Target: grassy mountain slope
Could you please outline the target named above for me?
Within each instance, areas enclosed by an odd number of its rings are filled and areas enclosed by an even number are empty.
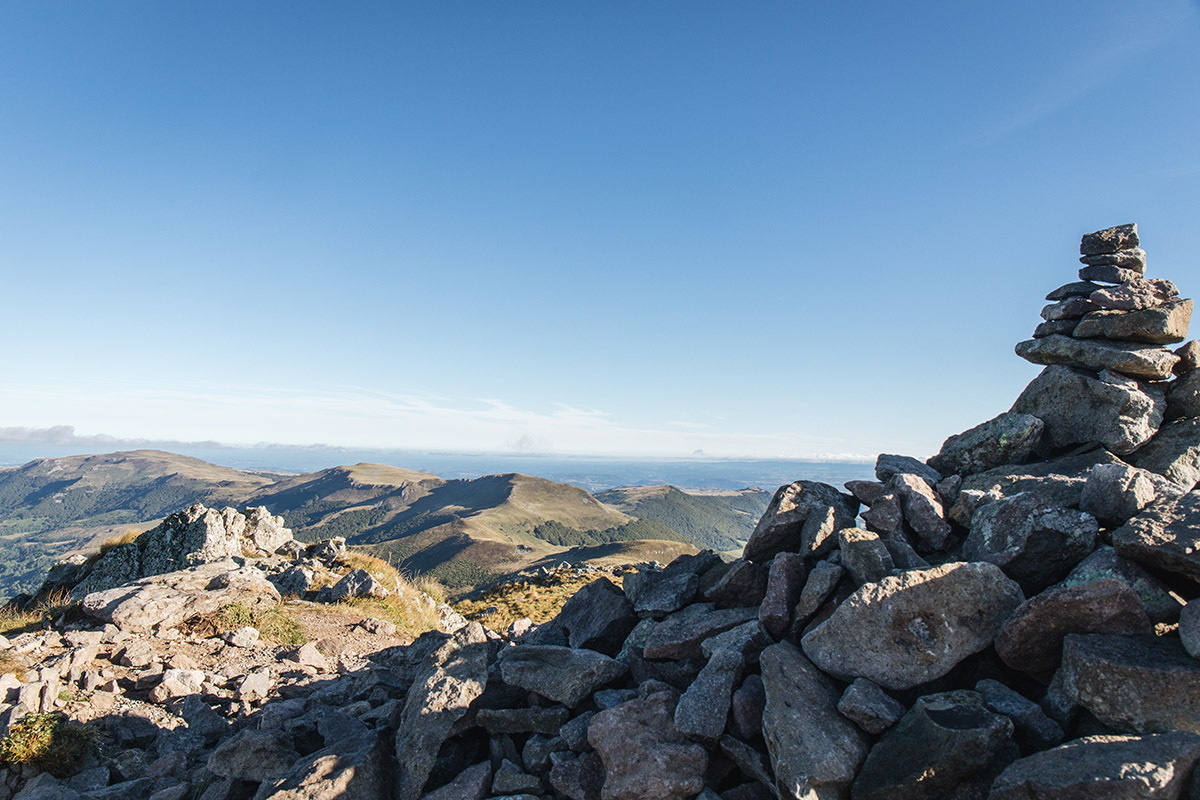
[[[769,503],[771,494],[758,489],[746,489],[734,492],[703,494],[686,493],[670,485],[616,489],[598,493],[596,499],[640,519],[655,521],[681,534],[684,539],[701,547],[726,552],[739,552]]]

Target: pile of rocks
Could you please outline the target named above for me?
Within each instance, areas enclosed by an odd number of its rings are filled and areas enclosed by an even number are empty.
[[[1173,798],[1200,792],[1191,780],[1200,750],[1200,440],[1195,399],[1196,343],[1171,353],[1160,346],[1183,338],[1191,305],[1164,282],[1147,281],[1133,225],[1084,237],[1085,285],[1056,291],[1034,344],[1020,352],[1049,364],[1005,414],[950,439],[928,463],[896,454],[878,457],[875,481],[852,481],[843,490],[804,480],[779,488],[739,559],[728,563],[709,551],[624,575],[623,587],[602,576],[576,593],[553,620],[500,636],[475,623],[373,653],[368,663],[312,666],[314,682],[274,668],[206,683],[181,673],[148,701],[172,718],[142,723],[111,715],[104,722],[114,739],[138,744],[142,757],[116,756],[106,765],[108,786],[86,790],[45,779],[22,797],[119,797],[189,791],[205,799],[356,797],[395,800],[515,799],[632,800],[908,799]],[[87,666],[90,643],[57,654],[45,678],[92,683]],[[117,617],[111,630],[67,632],[67,637],[126,635]],[[127,643],[115,661],[140,661],[146,656]],[[146,690],[134,679],[125,697]]]

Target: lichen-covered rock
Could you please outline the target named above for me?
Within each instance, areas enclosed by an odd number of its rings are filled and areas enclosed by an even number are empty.
[[[1158,474],[1123,464],[1097,465],[1089,476],[1080,498],[1080,509],[1107,523],[1120,525],[1127,521],[1161,496],[1176,500],[1185,491]]]
[[[645,657],[651,659],[674,659],[697,658],[702,655],[701,645],[706,639],[756,619],[758,615],[757,608],[714,609],[711,603],[697,603],[671,615],[656,626],[647,639],[643,649]]]
[[[762,728],[780,796],[786,798],[834,798],[844,796],[867,753],[867,739],[856,726],[837,712],[840,694],[833,681],[814,666],[794,644],[784,641],[767,648],[761,656],[762,678],[766,697]]]
[[[831,537],[840,529],[852,526],[858,510],[858,501],[827,484],[810,481],[797,481],[777,490],[767,510],[752,533],[744,549],[743,558],[758,563],[765,563],[781,551],[798,552],[805,556],[822,554],[832,549],[836,543]]]
[[[604,764],[606,775],[602,792],[603,800],[643,800],[650,797],[665,800],[682,800],[693,797],[703,788],[709,758],[704,748],[687,740],[675,727],[673,719],[674,704],[670,694],[662,692],[624,703],[596,714],[588,727],[588,740]]]
[[[996,680],[984,679],[975,684],[975,691],[979,693],[987,707],[993,712],[1004,715],[1013,721],[1016,739],[1029,750],[1040,750],[1060,744],[1064,740],[1065,732],[1057,723],[1050,719],[1038,704]]]
[[[703,551],[697,554],[679,556],[660,572],[636,573],[625,580],[625,591],[638,615],[660,618],[687,605],[695,598],[700,586],[700,575],[722,563],[720,557],[711,551]],[[629,580],[637,576],[641,581]],[[636,585],[636,593],[630,594]]]
[[[299,756],[287,737],[278,732],[247,729],[225,740],[210,755],[207,764],[208,771],[221,777],[252,781],[268,781],[281,777],[288,771]]]
[[[734,687],[741,678],[745,665],[742,654],[732,649],[719,649],[713,653],[695,680],[680,697],[674,713],[675,728],[686,737],[710,745],[716,742],[724,732]]]
[[[896,568],[893,559],[886,546],[876,533],[855,528],[841,530],[838,534],[842,563],[856,585],[879,581],[891,573]]]
[[[951,527],[945,520],[945,511],[941,500],[931,484],[916,475],[901,473],[893,476],[887,484],[888,491],[900,499],[905,522],[915,533],[920,542],[929,548],[939,550],[945,547],[952,531]]]
[[[944,474],[972,475],[1006,464],[1019,464],[1032,459],[1041,441],[1044,422],[1031,414],[1005,412],[995,418],[948,438],[943,444],[939,453],[929,459],[929,464]]]
[[[1172,282],[1164,279],[1145,279],[1140,277],[1113,287],[1106,287],[1095,292],[1089,296],[1089,300],[1104,309],[1133,310],[1147,309],[1159,306],[1178,295],[1178,290]]]
[[[1080,262],[1086,265],[1110,265],[1119,267],[1143,274],[1146,266],[1146,253],[1142,248],[1133,247],[1109,253],[1086,255],[1080,257]]]
[[[912,457],[893,454],[880,454],[877,458],[875,468],[876,477],[880,482],[887,483],[897,475],[904,474],[914,475],[924,479],[932,485],[941,480],[943,476],[938,470]]]
[[[1064,577],[1096,547],[1098,524],[1092,516],[1083,512],[1046,506],[1036,494],[1023,492],[988,504],[976,512],[962,550],[965,559],[992,563],[1000,567],[1021,585],[1026,594],[1036,593]]]
[[[1032,415],[1043,420],[1046,439],[1052,447],[1063,448],[1079,444],[1100,444],[1112,453],[1122,455],[1130,453],[1151,439],[1161,425],[1165,408],[1165,393],[1162,389],[1107,371],[1098,376],[1066,366],[1049,366],[1025,388],[1011,410]]]
[[[952,511],[955,520],[969,528],[974,512],[988,502],[1022,492],[1031,492],[1039,496],[1046,505],[1063,508],[1078,507],[1083,489],[1094,467],[1101,464],[1118,464],[1124,462],[1101,447],[1088,452],[1024,465],[1006,465],[967,477],[964,481],[961,494]]]
[[[795,553],[779,553],[770,563],[766,591],[762,602],[759,607],[759,620],[767,631],[776,638],[781,638],[790,626],[792,612],[802,591],[807,573],[803,557]]]
[[[277,603],[281,600],[279,593],[260,571],[252,567],[239,567],[233,560],[223,560],[164,574],[149,576],[125,585],[87,595],[82,606],[85,613],[93,618],[110,623],[127,632],[138,633],[173,627],[192,617],[214,614],[225,606],[238,602],[251,607]]]
[[[801,643],[806,655],[822,670],[844,681],[863,676],[888,689],[908,689],[942,676],[968,656],[986,648],[1024,598],[1018,585],[992,564],[956,562],[925,570],[911,570],[859,588],[824,622],[804,636]]]
[[[1080,253],[1085,256],[1113,253],[1138,247],[1140,243],[1136,223],[1129,223],[1100,230],[1084,235],[1081,240]]]

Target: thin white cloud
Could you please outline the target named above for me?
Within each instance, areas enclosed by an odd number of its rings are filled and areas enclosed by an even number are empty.
[[[1085,42],[1078,48],[1078,55],[1029,91],[1025,103],[981,132],[974,143],[975,147],[986,147],[1041,121],[1075,104],[1087,95],[1110,82],[1131,66],[1137,59],[1195,24],[1198,14],[1191,0],[1152,0],[1122,8],[1121,15],[1104,26],[1103,38]],[[1096,111],[1097,124],[1102,124],[1103,111]]]

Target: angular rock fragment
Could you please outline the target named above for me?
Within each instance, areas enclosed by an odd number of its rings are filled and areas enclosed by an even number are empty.
[[[1196,417],[1200,417],[1200,371],[1192,371],[1181,376],[1169,384],[1167,391],[1167,402],[1165,418],[1171,420]]]
[[[966,689],[921,697],[896,725],[872,748],[852,786],[855,800],[919,800],[945,796],[971,785],[976,792],[986,791],[990,782],[989,771],[994,775],[1002,768],[1013,726],[1009,718],[989,711],[978,693]]]
[[[1178,295],[1178,290],[1172,282],[1162,279],[1154,279],[1148,280],[1140,278],[1114,287],[1106,287],[1095,292],[1088,299],[1101,308],[1131,311],[1152,308],[1163,304]]]
[[[593,651],[556,646],[519,645],[503,651],[500,661],[500,669],[505,683],[535,692],[553,701],[574,708],[595,691],[625,674],[629,670],[625,664]]]
[[[443,641],[424,661],[407,694],[396,730],[395,755],[400,771],[395,782],[395,800],[416,800],[421,794],[442,745],[459,719],[466,713],[469,706],[483,691],[488,679],[487,652],[487,637],[482,626],[477,623],[472,623],[452,635],[425,634],[435,641],[439,636]]]
[[[1150,343],[1157,345],[1169,344],[1183,341],[1186,337],[1193,308],[1192,299],[1167,301],[1156,307],[1130,311],[1114,310],[1103,310],[1089,313],[1082,318],[1070,334],[1077,338],[1103,337],[1107,339]]]
[[[549,707],[545,708],[523,708],[479,709],[476,715],[476,723],[493,735],[531,733],[556,734],[567,721],[568,713],[566,709],[561,707]]]
[[[1132,464],[1163,476],[1190,492],[1200,481],[1200,418],[1190,418],[1169,422],[1160,429],[1148,443],[1138,449],[1129,459]]]
[[[1109,370],[1133,377],[1154,380],[1164,380],[1170,377],[1179,358],[1168,350],[1157,346],[1128,343],[1111,343],[1107,340],[1095,339],[1079,339],[1058,334],[1020,342],[1015,348],[1017,355],[1032,363],[1042,365],[1058,365],[1096,371]]]
[[[340,579],[334,585],[323,588],[317,595],[317,602],[333,603],[352,598],[385,598],[389,593],[388,589],[366,570],[356,569],[348,573]]]
[[[892,454],[882,454],[877,457],[875,468],[875,473],[878,480],[883,483],[888,483],[895,475],[906,474],[913,475],[922,478],[931,484],[935,484],[943,478],[942,474],[934,468],[912,457]]]
[[[809,574],[793,613],[793,629],[806,623],[820,608],[834,591],[845,572],[841,566],[825,561],[817,563]]]
[[[752,740],[762,734],[762,717],[765,705],[765,689],[760,675],[753,674],[746,677],[732,696],[730,714],[730,731],[743,740]]]
[[[794,553],[779,553],[770,563],[766,591],[759,609],[759,621],[770,634],[777,639],[782,637],[787,631],[791,622],[791,615],[804,584],[807,573],[803,557]]]
[[[1112,265],[1089,265],[1080,269],[1078,275],[1081,280],[1117,284],[1127,283],[1136,280],[1141,277],[1141,273],[1131,269],[1127,269]]]
[[[1176,366],[1176,374],[1183,375],[1200,368],[1200,340],[1186,343],[1175,351],[1175,354],[1179,356],[1180,360]]]
[[[1139,599],[1153,623],[1171,623],[1178,619],[1181,602],[1173,596],[1166,586],[1137,563],[1117,555],[1111,546],[1101,546],[1076,567],[1061,584],[1065,586],[1075,586],[1107,579],[1115,579],[1128,586]]]
[[[1040,706],[1012,689],[995,680],[987,679],[978,682],[974,690],[979,693],[989,710],[1007,716],[1014,724],[1016,738],[1029,749],[1042,750],[1060,744],[1065,736],[1063,729],[1046,715]]]
[[[207,768],[210,772],[221,777],[252,781],[267,781],[282,777],[292,766],[299,755],[288,738],[279,732],[244,730],[221,743],[209,756]]]
[[[1031,598],[1017,608],[995,639],[995,651],[1008,666],[1048,682],[1061,661],[1062,643],[1066,635],[1072,633],[1098,633],[1135,634],[1152,632],[1152,625],[1138,596],[1128,585],[1114,578],[1106,578],[1077,585],[1061,585],[1053,587]]]
[[[1189,493],[1174,501],[1166,500],[1151,505],[1112,533],[1114,549],[1118,555],[1150,567],[1180,574],[1200,583],[1200,495]]]
[[[600,578],[583,587],[566,602],[551,624],[556,624],[566,630],[568,645],[573,648],[584,648],[614,656],[638,621],[632,605],[621,590],[606,578]]]
[[[262,784],[254,800],[338,800],[343,797],[367,800],[392,800],[392,772],[385,738],[374,734],[331,742],[324,748],[300,760],[278,782]],[[457,795],[458,799],[470,795]]]
[[[1035,593],[1064,577],[1096,547],[1098,528],[1095,518],[1083,512],[1046,506],[1035,494],[1023,492],[988,504],[976,512],[963,547],[963,558],[974,561],[984,561],[997,565],[1021,585],[1026,594]]]
[[[630,598],[638,615],[660,618],[687,605],[694,599],[699,588],[699,575],[719,563],[721,558],[711,551],[704,551],[698,554],[679,556],[661,572],[648,574],[636,597]],[[627,595],[632,582],[626,579]]]
[[[1110,253],[1086,255],[1080,257],[1080,262],[1086,265],[1112,265],[1144,274],[1146,265],[1146,252],[1140,248],[1129,248]]]
[[[1094,516],[1103,522],[1118,525],[1122,524],[1160,497],[1175,499],[1183,494],[1183,489],[1154,473],[1123,464],[1097,465],[1089,476],[1080,498],[1080,509]]]
[[[449,783],[423,796],[420,800],[483,800],[490,794],[489,790],[492,780],[492,769],[489,761],[484,761],[465,769]]]
[[[989,800],[1028,800],[1032,798],[1062,800],[1132,800],[1181,797],[1189,775],[1200,758],[1200,737],[1192,733],[1177,731],[1145,736],[1089,736],[1014,761],[993,783]]]
[[[844,681],[863,676],[888,689],[907,689],[940,677],[965,658],[987,647],[1010,615],[1025,600],[1018,585],[989,563],[950,563],[926,570],[911,570],[859,588],[830,617],[803,637],[801,644],[805,653],[820,669]]]
[[[1080,251],[1081,255],[1088,256],[1111,253],[1136,248],[1140,244],[1136,223],[1129,223],[1100,230],[1084,235],[1081,240]]]
[[[1069,297],[1046,306],[1040,312],[1041,317],[1048,322],[1056,322],[1066,320],[1077,320],[1088,313],[1099,309],[1100,307],[1087,298],[1081,297]]]
[[[1149,441],[1161,425],[1165,406],[1164,390],[1109,372],[1101,372],[1099,377],[1065,366],[1049,366],[1024,390],[1013,406],[1012,411],[1030,414],[1044,420],[1046,439],[1052,447],[1061,448],[1082,444],[1099,444],[1116,455],[1128,454]]]
[[[759,606],[765,594],[768,572],[767,566],[742,559],[735,560],[717,583],[704,593],[705,599],[721,607],[748,606]]]
[[[1064,640],[1062,665],[1060,671],[1063,692],[1074,703],[1088,710],[1101,722],[1119,731],[1143,734],[1182,730],[1200,733],[1200,663],[1188,656],[1178,640],[1154,635],[1130,636],[1098,634],[1088,635],[1069,634]]]
[[[905,520],[923,544],[935,550],[943,549],[951,533],[951,526],[944,520],[945,514],[941,500],[928,482],[916,475],[900,473],[894,476],[888,481],[888,490],[900,499]]]
[[[553,765],[548,776],[549,782],[555,791],[573,800],[601,800],[602,787],[605,781],[605,768],[599,756],[594,751],[579,755],[560,753],[552,753],[551,760]]]
[[[1045,298],[1048,301],[1057,301],[1072,297],[1087,297],[1093,292],[1104,287],[1102,285],[1088,281],[1079,281],[1066,284],[1048,293]]]
[[[856,678],[845,691],[837,705],[837,710],[869,734],[879,734],[897,722],[905,714],[905,707],[872,682],[863,678]]]
[[[712,605],[697,603],[668,617],[656,627],[647,639],[643,651],[647,659],[674,659],[697,658],[702,655],[701,645],[704,640],[758,618],[758,608],[714,609]]]
[[[1079,322],[1079,318],[1072,318],[1047,321],[1043,321],[1036,326],[1032,334],[1032,338],[1037,339],[1055,335],[1072,335]]]
[[[703,788],[708,759],[705,748],[690,742],[675,729],[673,718],[673,701],[668,693],[657,693],[645,698],[630,701],[596,714],[588,728],[588,740],[603,762],[606,775],[602,795],[605,800],[641,800],[652,797],[664,800],[682,800],[693,797]]]
[[[858,510],[858,501],[827,484],[809,481],[798,481],[778,489],[767,510],[752,533],[744,549],[743,558],[758,563],[765,563],[781,551],[798,552],[805,556],[819,555],[832,549],[834,543],[827,540],[839,529],[852,526]]]
[[[1041,441],[1044,425],[1041,420],[1028,414],[1005,412],[997,417],[947,439],[938,454],[929,459],[930,464],[943,473],[968,476],[1006,464],[1019,464],[1032,459]]]
[[[686,737],[710,745],[716,742],[724,732],[734,687],[741,678],[745,663],[741,654],[732,649],[720,649],[714,652],[696,679],[680,697],[674,713],[675,728]]]
[[[761,656],[762,676],[766,697],[762,727],[780,796],[787,798],[818,798],[843,796],[867,753],[867,740],[856,726],[836,712],[840,693],[830,679],[824,675],[790,642],[784,641],[767,648]]]
[[[890,574],[895,568],[892,556],[877,534],[856,528],[849,528],[838,532],[843,567],[848,571],[856,585],[878,581]]]
[[[1186,652],[1195,659],[1200,659],[1200,602],[1193,601],[1186,604],[1180,612],[1179,623],[1179,631],[1181,642]]]

